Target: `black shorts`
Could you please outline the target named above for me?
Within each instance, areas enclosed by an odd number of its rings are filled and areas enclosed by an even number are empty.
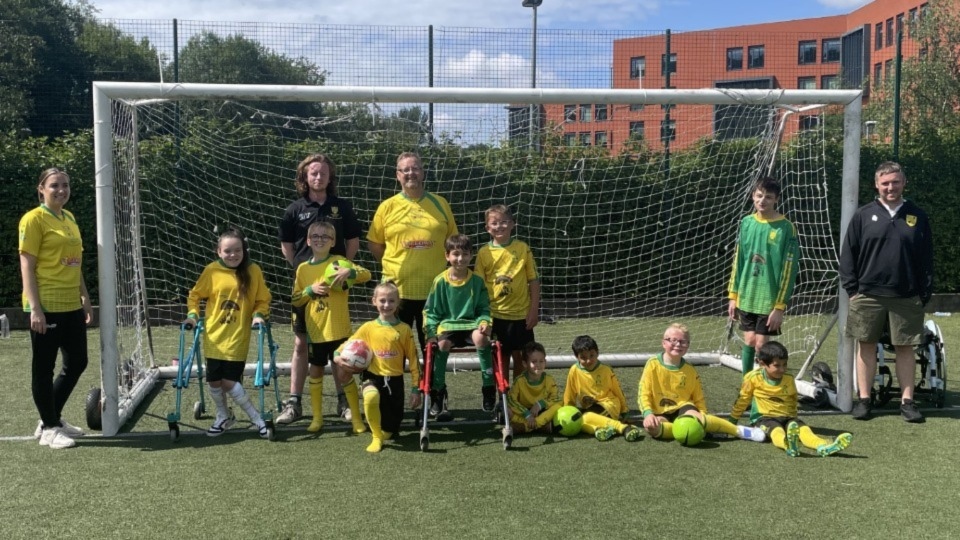
[[[528,343],[535,341],[534,330],[526,328],[526,320],[507,320],[494,318],[492,326],[495,337],[505,354],[509,354],[515,351],[522,351],[524,346]]]
[[[324,367],[333,360],[335,351],[346,341],[346,338],[343,339],[319,343],[310,343],[308,346],[308,356],[309,364]]]
[[[306,305],[299,307],[293,306],[291,312],[291,323],[292,329],[295,334],[307,334],[305,313]]]
[[[245,365],[244,361],[230,361],[206,358],[206,370],[205,377],[208,382],[217,382],[223,380],[242,382]]]
[[[460,330],[456,331],[443,332],[437,337],[438,341],[451,341],[454,348],[474,347],[475,345],[472,340],[472,330]]]
[[[403,418],[405,403],[404,381],[403,376],[395,376],[387,377],[374,374],[364,370],[361,374],[362,388],[370,387],[376,388],[380,395],[380,403],[379,408],[381,415],[381,425],[383,430],[397,435]]]
[[[664,417],[670,422],[675,422],[678,417],[683,415],[691,411],[700,412],[695,406],[691,405],[684,405],[678,409],[665,414],[657,415]]]
[[[738,308],[736,311],[740,325],[740,329],[745,332],[753,332],[758,335],[779,336],[780,332],[779,328],[772,331],[767,328],[767,321],[768,315],[763,315],[745,312]]]
[[[792,421],[796,421],[799,426],[805,426],[806,424],[797,418],[783,417],[761,417],[754,425],[758,427],[767,435],[768,440],[774,429],[779,428],[786,430],[787,424]]]

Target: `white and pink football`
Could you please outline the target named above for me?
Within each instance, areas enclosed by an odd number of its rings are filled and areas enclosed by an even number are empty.
[[[346,341],[340,351],[340,357],[344,363],[357,370],[363,370],[367,368],[372,360],[373,356],[372,350],[368,347],[366,343],[358,339]]]

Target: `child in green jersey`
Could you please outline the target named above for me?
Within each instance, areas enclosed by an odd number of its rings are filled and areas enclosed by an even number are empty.
[[[728,286],[728,315],[731,321],[738,320],[744,335],[744,346],[742,350],[742,372],[744,376],[753,369],[755,352],[772,336],[779,336],[783,318],[795,284],[800,255],[796,227],[775,209],[781,196],[781,187],[778,181],[769,177],[763,177],[756,183],[752,197],[755,212],[745,217],[741,222],[737,245]]]

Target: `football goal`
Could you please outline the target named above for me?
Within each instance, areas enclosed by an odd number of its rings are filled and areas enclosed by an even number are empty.
[[[494,204],[509,204],[517,220],[516,236],[532,246],[542,282],[541,322],[536,331],[554,365],[573,362],[569,347],[575,335],[589,333],[598,341],[605,362],[639,364],[660,350],[660,336],[669,322],[680,321],[692,329],[689,361],[739,366],[740,343],[726,316],[726,290],[740,219],[750,212],[753,182],[768,174],[784,185],[779,208],[799,229],[801,252],[799,276],[781,337],[798,367],[815,353],[839,314],[842,326],[845,312],[837,270],[838,240],[857,203],[861,93],[854,90],[678,90],[319,87],[95,82],[94,109],[102,383],[102,430],[113,435],[165,372],[172,335],[184,317],[186,295],[205,264],[214,259],[217,233],[226,223],[240,226],[249,238],[253,259],[262,267],[273,296],[272,315],[275,325],[286,320],[293,274],[278,248],[277,225],[285,207],[297,198],[293,182],[297,162],[310,153],[325,153],[336,163],[339,193],[352,201],[365,231],[379,203],[399,191],[394,164],[399,153],[412,150],[423,156],[427,189],[448,198],[460,229],[479,247],[489,241],[482,211]],[[837,406],[849,410],[852,385],[852,347],[840,340]],[[356,287],[350,298],[355,323],[371,317],[369,288]],[[380,274],[362,239],[357,262]]]

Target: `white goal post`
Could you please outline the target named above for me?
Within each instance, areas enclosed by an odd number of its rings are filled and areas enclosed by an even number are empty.
[[[512,160],[504,170],[494,165],[477,177],[467,175],[455,186],[427,186],[449,198],[466,189],[470,208],[456,217],[479,244],[486,241],[481,210],[496,202],[522,206],[516,235],[529,242],[538,258],[549,249],[558,249],[568,266],[551,261],[541,271],[555,277],[544,283],[544,303],[567,332],[547,349],[551,357],[568,360],[570,337],[585,326],[575,318],[578,310],[590,310],[590,321],[602,321],[601,355],[612,360],[637,361],[648,357],[667,321],[698,317],[711,320],[692,332],[701,348],[690,355],[739,367],[727,354],[722,274],[729,265],[738,219],[749,212],[749,186],[763,173],[790,177],[782,198],[801,234],[801,250],[807,233],[813,267],[802,294],[810,307],[786,315],[811,322],[788,346],[793,354],[812,354],[831,314],[823,313],[824,305],[837,306],[840,329],[845,326],[847,299],[836,278],[835,238],[842,238],[858,201],[862,92],[858,90],[727,90],[524,89],[294,86],[97,82],[93,84],[102,389],[102,429],[105,436],[116,434],[162,375],[143,334],[149,334],[151,319],[175,325],[177,309],[158,317],[158,304],[179,301],[182,287],[160,294],[152,290],[154,280],[195,279],[202,268],[193,260],[213,255],[209,244],[199,252],[163,251],[163,258],[185,261],[174,273],[158,278],[154,260],[143,255],[157,240],[145,220],[170,218],[143,216],[181,204],[171,199],[143,202],[140,183],[152,179],[151,164],[140,162],[144,125],[152,125],[150,136],[174,131],[166,123],[184,122],[179,104],[225,102],[237,107],[237,123],[264,121],[271,136],[315,144],[338,159],[342,187],[354,198],[363,190],[374,193],[360,202],[370,214],[381,200],[397,192],[395,180],[386,173],[396,155],[376,154],[360,166],[349,163],[375,143],[393,137],[378,121],[411,104],[440,111],[430,117],[429,135],[407,149],[436,156],[425,160],[436,176],[454,177],[458,168],[480,168],[481,160],[450,161],[449,155],[467,151]],[[662,141],[671,141],[672,130],[696,130],[697,141],[659,149],[655,141],[643,139],[644,121],[630,121],[631,141],[610,141],[616,131],[576,133],[562,123],[539,125],[537,148],[510,148],[515,142],[504,119],[506,110],[563,110],[571,105],[597,112],[595,122],[616,122],[663,110]],[[841,195],[839,236],[831,231],[824,202],[827,183],[822,120],[811,128],[820,135],[784,137],[777,120],[812,107],[842,109],[842,164]],[[263,182],[264,195],[248,197],[269,209],[247,208],[251,228],[273,219],[263,230],[275,229],[284,201],[293,201],[293,170],[300,155],[287,157],[285,178],[243,162],[240,177],[246,182]],[[281,267],[277,237],[264,234],[255,247],[274,295],[274,313],[283,313],[289,270]],[[753,122],[765,131],[733,150],[715,136],[725,105],[737,114],[757,114]],[[836,406],[846,412],[852,407],[853,342],[841,337],[838,350]],[[306,118],[264,110],[273,102],[330,104],[337,117]],[[626,280],[663,281],[673,298],[655,298],[644,292],[628,299],[634,286]],[[353,141],[358,122],[331,136],[331,130],[357,120],[346,104],[355,104],[371,114],[373,125]],[[706,195],[723,214],[713,223],[700,214],[685,214],[684,205],[701,210]],[[721,245],[693,245],[696,236],[710,237],[718,227],[731,231]],[[215,161],[222,142],[217,132],[228,120],[196,140],[210,139],[209,161]],[[698,110],[699,119],[690,121],[670,124],[672,108]],[[665,245],[687,250],[673,259],[692,274],[683,276],[663,253]],[[235,155],[273,156],[268,149],[252,146],[235,149]],[[200,215],[197,223],[171,233],[185,235],[208,225]],[[682,145],[704,149],[700,156],[684,158]],[[713,152],[729,152],[701,168],[694,167]],[[590,264],[591,271],[572,276],[569,266]],[[609,289],[612,296],[593,298],[591,272],[599,292]],[[200,189],[200,180],[191,179],[174,189]],[[464,112],[456,108],[483,104],[483,112]],[[208,172],[215,191],[222,169]],[[187,244],[202,244],[210,238],[209,234],[186,240]],[[287,195],[267,197],[282,182]],[[197,114],[217,114],[225,108],[209,107]],[[702,272],[710,283],[702,285],[694,272]],[[670,302],[684,304],[679,310],[667,310]],[[726,164],[728,154],[744,161]],[[510,175],[510,188],[497,182]],[[555,255],[543,255],[545,262],[560,259]],[[645,198],[633,198],[641,185]],[[204,199],[199,190],[188,198]],[[590,252],[590,261],[576,258]],[[568,217],[558,224],[555,214]]]

